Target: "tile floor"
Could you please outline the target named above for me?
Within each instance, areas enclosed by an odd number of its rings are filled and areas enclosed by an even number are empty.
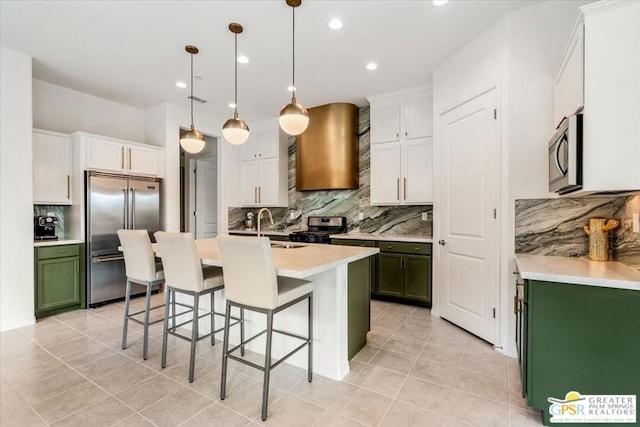
[[[259,417],[261,385],[259,372],[231,361],[227,399],[219,401],[220,345],[211,346],[203,339],[198,347],[196,381],[188,383],[188,343],[177,339],[171,341],[167,369],[160,369],[161,322],[151,328],[149,360],[142,361],[141,326],[130,325],[129,348],[123,351],[120,347],[123,304],[116,303],[93,310],[81,310],[43,319],[33,326],[2,333],[0,337],[1,362],[0,425],[5,426],[241,426],[262,424]],[[306,381],[305,371],[284,364],[275,369],[272,375],[268,424],[276,426],[514,426],[521,427],[542,425],[539,414],[528,410],[521,396],[517,361],[497,353],[489,345],[447,322],[431,316],[430,310],[372,300],[372,327],[367,344],[351,362],[351,371],[342,383],[316,375],[311,384]],[[133,304],[139,308],[143,301],[137,298]],[[154,299],[160,303],[164,295],[155,295]]]

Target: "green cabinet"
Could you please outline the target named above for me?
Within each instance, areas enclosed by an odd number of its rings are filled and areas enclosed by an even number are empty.
[[[79,244],[35,247],[35,314],[38,318],[85,307],[84,270],[84,245]]]
[[[544,425],[551,425],[548,398],[564,399],[567,392],[576,391],[583,395],[639,395],[640,388],[640,291],[594,286],[527,280],[524,285],[523,310],[516,314],[521,315],[520,333],[523,394],[526,398],[529,406],[543,411]],[[602,426],[611,424],[585,424],[580,426],[595,425]]]
[[[409,302],[425,306],[431,307],[432,261],[430,243],[382,242],[377,242],[381,252],[378,257],[377,286],[374,296],[405,302]]]

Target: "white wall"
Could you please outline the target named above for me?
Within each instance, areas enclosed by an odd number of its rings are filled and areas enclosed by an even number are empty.
[[[34,312],[33,221],[32,170],[32,58],[24,54],[0,47],[0,195],[0,330],[4,331],[35,323]]]
[[[81,131],[139,142],[144,142],[144,111],[140,109],[94,96],[39,80],[33,78],[33,127],[70,134],[77,131]]]

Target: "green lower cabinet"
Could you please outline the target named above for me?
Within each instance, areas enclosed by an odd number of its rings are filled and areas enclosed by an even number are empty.
[[[370,329],[370,262],[371,257],[348,263],[348,359],[351,360],[366,344],[367,334]]]
[[[432,271],[431,244],[398,242],[379,242],[380,253],[378,257],[377,286],[377,291],[373,296],[383,299],[389,299],[395,301],[412,303],[418,305],[431,307]]]
[[[38,318],[85,307],[84,272],[84,250],[83,245],[61,245],[35,248],[35,314]]]
[[[524,347],[525,354],[521,362],[527,365],[522,371],[526,378],[523,382],[523,391],[529,406],[543,411],[544,425],[557,425],[550,421],[550,405],[548,398],[563,400],[568,392],[575,391],[583,395],[636,395],[636,399],[640,398],[640,291],[529,280],[525,282],[524,339],[527,343]],[[630,425],[626,424],[587,423],[570,423],[583,426]]]

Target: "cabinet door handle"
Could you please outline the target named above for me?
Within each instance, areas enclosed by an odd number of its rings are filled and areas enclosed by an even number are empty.
[[[124,147],[125,146],[121,147],[121,169],[124,169]]]
[[[70,200],[70,175],[67,175],[67,199]]]
[[[129,169],[132,169],[132,148],[130,148],[128,149],[129,157]]]
[[[64,253],[64,250],[57,250],[56,253],[60,254]]]
[[[79,272],[79,259],[77,259],[76,262],[76,271]]]
[[[395,135],[397,140],[398,137],[399,139],[399,134],[397,131]]]
[[[407,196],[407,181],[405,176],[403,179],[403,197],[406,202]]]
[[[258,202],[261,203],[261,186],[258,186]]]
[[[254,186],[254,203],[258,203],[257,189],[258,188]]]
[[[388,245],[387,248],[387,249],[391,249],[394,247],[392,245]]]
[[[405,132],[405,136],[408,136],[408,132],[406,130]]]
[[[400,179],[398,176],[397,181],[397,199],[399,202],[400,198]]]

